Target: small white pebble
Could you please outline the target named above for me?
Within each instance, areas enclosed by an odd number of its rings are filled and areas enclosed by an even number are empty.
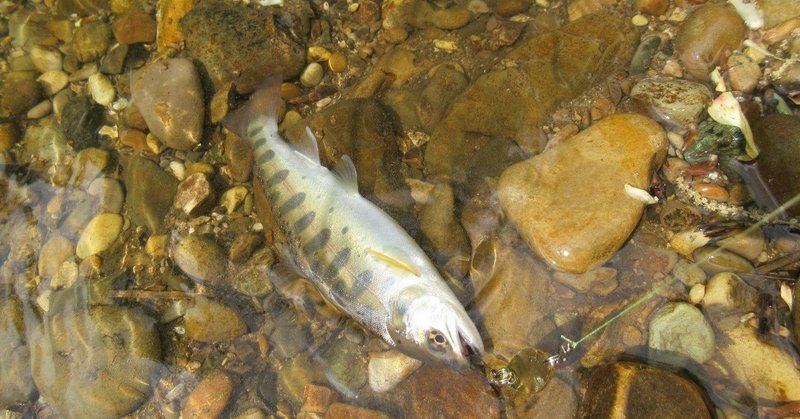
[[[88,77],[88,89],[95,102],[105,107],[109,106],[114,100],[116,96],[116,92],[112,83],[106,76],[101,73],[95,73]]]
[[[185,174],[186,170],[184,164],[178,161],[173,161],[169,163],[169,169],[177,179],[181,181],[185,179]]]
[[[780,293],[781,297],[788,306],[791,311],[793,304],[793,295],[791,286],[786,283],[781,283]]]
[[[689,301],[693,304],[698,304],[702,301],[705,294],[705,284],[697,284],[692,286],[689,292]]]
[[[649,20],[644,16],[640,14],[636,14],[638,15],[633,16],[631,20],[632,23],[636,26],[640,27],[647,26],[649,22]]]
[[[28,110],[26,117],[33,120],[42,118],[48,115],[52,112],[53,107],[51,101],[46,99]]]

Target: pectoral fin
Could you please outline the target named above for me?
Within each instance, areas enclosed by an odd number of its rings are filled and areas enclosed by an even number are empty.
[[[393,267],[407,272],[419,277],[421,274],[417,268],[412,265],[406,254],[399,249],[390,249],[392,250],[382,252],[375,249],[368,249],[368,253],[377,259]],[[387,253],[392,253],[391,255]]]

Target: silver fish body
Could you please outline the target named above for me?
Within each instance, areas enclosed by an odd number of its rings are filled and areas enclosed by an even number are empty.
[[[298,150],[279,137],[275,119],[270,113],[253,116],[254,110],[243,108],[238,116],[238,131],[246,137],[253,147],[257,175],[272,209],[273,217],[284,238],[283,252],[291,265],[314,284],[328,301],[392,345],[412,356],[425,360],[434,360],[457,366],[466,366],[469,352],[483,354],[483,344],[476,327],[434,266],[415,242],[391,217],[358,193],[354,166],[347,156],[337,166],[336,174],[319,163],[315,140],[310,132],[307,145]],[[251,99],[252,105],[274,109],[275,86],[269,86],[255,94],[263,97]]]

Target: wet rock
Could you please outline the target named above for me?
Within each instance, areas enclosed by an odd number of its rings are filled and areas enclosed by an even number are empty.
[[[733,54],[727,59],[728,76],[733,90],[740,91],[748,93],[754,90],[762,76],[759,65],[743,54]]]
[[[640,12],[654,16],[659,16],[666,12],[669,5],[669,0],[634,0],[634,8]]]
[[[42,74],[37,80],[41,85],[45,93],[49,96],[53,96],[64,88],[68,83],[68,75],[64,72],[60,70],[55,70],[53,71],[48,71]]]
[[[30,57],[34,65],[39,72],[44,73],[48,71],[58,71],[62,69],[63,58],[61,54],[58,50],[50,49],[40,46],[34,46],[30,52]]]
[[[102,59],[101,63],[100,72],[107,74],[120,74],[122,71],[128,54],[129,48],[127,44],[115,44]]]
[[[369,354],[368,373],[368,381],[371,389],[379,394],[393,389],[421,366],[423,362],[407,356],[397,351],[389,351],[387,352],[375,352]]]
[[[113,102],[116,96],[116,91],[111,81],[106,76],[101,73],[95,73],[88,78],[87,88],[89,93],[94,101],[100,105],[108,107]]]
[[[404,383],[401,392],[406,394],[402,409],[404,417],[423,418],[453,417],[466,418],[500,418],[500,408],[497,397],[492,389],[481,374],[474,370],[463,372],[458,372],[448,368],[423,368]]]
[[[211,208],[215,202],[216,196],[213,186],[205,174],[201,173],[194,173],[179,183],[177,189],[173,203],[173,206],[181,210],[187,215],[195,215],[203,213]]]
[[[389,419],[389,416],[379,411],[374,410],[342,403],[333,403],[325,414],[325,419]]]
[[[71,175],[69,180],[69,184],[82,189],[86,189],[92,181],[100,175],[107,167],[109,163],[110,157],[108,152],[104,150],[96,148],[87,148],[78,152],[70,167]]]
[[[210,4],[194,8],[181,19],[180,27],[190,53],[202,63],[209,75],[217,90],[227,83],[232,82],[239,93],[245,94],[253,91],[267,74],[282,74],[284,78],[289,79],[298,75],[305,64],[305,50],[287,35],[276,25],[271,12],[265,9],[258,10],[225,4]]]
[[[511,166],[504,171],[498,182],[498,196],[506,215],[532,249],[553,267],[564,271],[580,273],[601,265],[619,249],[638,223],[646,205],[625,193],[626,184],[642,189],[648,188],[652,171],[664,160],[667,143],[662,127],[646,117],[632,114],[618,114],[604,119],[542,154]]]
[[[27,111],[38,103],[43,98],[43,90],[39,83],[33,80],[27,80],[24,79],[20,80],[6,81],[0,91],[0,113],[7,116],[15,116],[24,115]]]
[[[305,386],[304,395],[304,401],[300,410],[301,412],[316,413],[325,413],[336,398],[337,394],[329,388],[324,386],[310,384]]]
[[[180,47],[180,43],[184,40],[179,25],[181,20],[194,6],[198,0],[165,0],[159,3],[159,9],[158,13],[159,17],[157,29],[157,52],[163,53],[171,49],[176,49]]]
[[[142,11],[133,11],[117,16],[112,26],[112,32],[119,43],[124,44],[147,43],[153,42],[156,38],[156,22],[151,15]]]
[[[294,403],[298,406],[303,400],[305,387],[309,384],[316,382],[325,382],[324,374],[321,368],[306,354],[301,354],[289,360],[278,372],[278,383],[280,391],[284,394]]]
[[[48,162],[63,162],[66,157],[67,151],[67,139],[64,134],[58,127],[55,118],[51,117],[47,117],[40,120],[26,129],[23,139],[23,144],[25,152],[28,156]]]
[[[203,93],[198,74],[192,62],[186,59],[175,58],[152,63],[134,74],[131,87],[132,98],[151,132],[167,146],[179,150],[190,150],[196,146],[202,137],[204,102]]]
[[[699,284],[704,284],[706,280],[706,273],[699,266],[684,259],[680,259],[675,265],[673,269],[672,274],[684,284],[688,287],[692,287]]]
[[[30,357],[29,350],[25,343],[25,326],[22,308],[19,300],[12,296],[5,296],[0,302],[0,342],[4,342],[0,347],[0,386],[3,390],[0,394],[0,408],[8,408],[15,404],[28,402],[34,395],[36,391],[30,369]]]
[[[504,17],[510,17],[517,14],[525,12],[531,6],[532,2],[531,0],[498,0],[496,7],[497,14]]]
[[[236,291],[245,295],[258,298],[263,297],[270,293],[273,289],[271,281],[269,277],[269,269],[273,264],[275,259],[270,249],[265,247],[256,252],[241,266],[237,268],[231,279],[231,284]],[[236,260],[232,254],[231,261],[237,264]]]
[[[42,324],[32,331],[30,342],[33,378],[42,396],[51,402],[61,416],[75,418],[96,418],[119,417],[131,412],[147,399],[151,391],[150,383],[154,375],[159,369],[160,343],[155,321],[139,309],[131,307],[95,306],[88,309],[73,309],[68,301],[63,309],[53,308]]]
[[[492,354],[510,359],[521,350],[533,346],[554,329],[555,325],[547,317],[552,311],[552,302],[548,298],[547,288],[550,280],[550,275],[545,266],[533,257],[528,250],[523,248],[524,244],[505,239],[495,241],[493,269],[483,274],[488,278],[484,284],[475,286],[476,299],[474,304],[486,328],[488,341],[492,342]]]
[[[248,329],[240,314],[233,308],[220,302],[212,300],[202,296],[198,296],[193,299],[184,316],[184,324],[186,336],[191,339],[199,341],[212,343],[227,340],[247,333]]]
[[[341,337],[335,341],[329,349],[324,353],[323,358],[327,367],[327,371],[326,376],[332,385],[344,394],[357,395],[367,382],[368,378],[367,362],[362,353],[356,345],[345,337]]]
[[[111,27],[101,20],[95,20],[83,24],[76,28],[72,41],[72,46],[76,55],[81,62],[89,62],[94,61],[101,57],[106,51],[110,45],[112,37]]]
[[[713,417],[705,401],[706,397],[702,389],[688,379],[669,371],[630,362],[620,362],[597,368],[592,374],[589,380],[587,393],[581,404],[579,417],[586,418],[622,416],[627,417],[660,417],[709,419]]]
[[[117,214],[121,211],[124,200],[124,193],[121,185],[119,181],[115,179],[106,177],[102,177],[94,180],[88,187],[87,192],[95,197],[99,202],[99,209],[101,213],[113,213]]]
[[[718,241],[720,246],[755,262],[766,248],[766,240],[762,229],[756,229],[748,233],[739,232],[727,238]]]
[[[400,154],[396,141],[395,127],[387,111],[379,102],[371,99],[352,99],[338,102],[316,113],[302,123],[298,123],[287,130],[286,136],[289,141],[297,140],[305,137],[305,127],[309,126],[318,138],[321,159],[325,165],[330,167],[344,155],[348,155],[353,161],[357,169],[359,190],[362,195],[369,197],[373,196],[390,205],[403,207],[409,204],[410,197],[405,193],[406,189],[400,173]]]
[[[215,370],[210,373],[199,382],[197,386],[188,396],[185,404],[181,411],[181,417],[197,419],[204,418],[216,418],[220,417],[228,402],[233,391],[234,383],[232,379],[223,371]]]
[[[764,15],[765,24],[764,28],[770,28],[794,17],[800,16],[800,4],[797,3],[791,0],[764,0],[758,3]]]
[[[302,325],[295,324],[286,313],[276,319],[276,326],[270,336],[270,341],[274,346],[273,354],[280,359],[291,359],[308,347],[311,341],[308,329]]]
[[[723,272],[715,275],[707,281],[704,296],[702,300],[703,305],[710,309],[735,310],[750,310],[755,309],[756,290],[751,287],[735,274],[728,272]]]
[[[773,401],[777,403],[800,399],[800,372],[794,366],[793,357],[783,349],[760,340],[755,329],[743,323],[734,328],[721,332],[725,344],[718,346],[719,355],[726,363],[728,372],[732,375],[735,380],[742,384],[747,392],[755,397]]]
[[[577,292],[585,292],[593,290],[597,293],[600,291],[599,295],[607,295],[609,292],[605,292],[611,285],[611,292],[618,284],[616,279],[617,273],[616,269],[609,267],[600,267],[581,274],[577,274],[562,272],[557,272],[553,274],[553,279]]]
[[[701,364],[709,360],[715,351],[714,333],[702,312],[691,304],[679,302],[664,303],[650,318],[648,345],[651,349],[667,352],[673,352],[688,357]]]
[[[56,274],[61,264],[74,256],[74,245],[68,239],[61,235],[55,234],[48,239],[39,253],[40,255],[38,262],[38,272],[41,277],[46,278],[50,278]]]
[[[194,234],[184,235],[177,233],[173,233],[171,246],[172,258],[178,267],[193,280],[211,285],[220,284],[225,278],[227,258],[224,251],[211,239]]]
[[[570,24],[558,31],[544,33],[513,47],[505,57],[488,72],[473,82],[471,86],[457,97],[444,117],[435,127],[425,152],[426,174],[433,179],[447,178],[459,185],[475,185],[481,179],[498,175],[508,164],[523,159],[525,151],[536,153],[543,148],[539,127],[561,101],[571,98],[612,72],[618,62],[628,62],[633,51],[635,38],[625,22],[613,16],[597,14]]]
[[[471,249],[465,232],[455,217],[455,198],[452,188],[447,184],[442,183],[435,186],[420,210],[419,217],[420,227],[425,237],[441,256],[440,265],[446,265],[449,272],[458,277],[463,277],[467,274],[469,257]]]
[[[164,217],[171,206],[177,187],[177,180],[164,171],[151,161],[137,156],[133,156],[123,162],[123,179],[127,193],[125,204],[127,215],[134,224],[148,228],[151,234],[160,232]]]
[[[682,24],[675,39],[675,48],[688,76],[693,79],[703,81],[709,80],[709,73],[718,63],[725,51],[731,51],[738,48],[744,39],[746,29],[742,20],[733,7],[720,4],[706,4],[695,9]]]
[[[762,117],[754,123],[753,130],[755,141],[760,150],[757,168],[761,177],[766,183],[778,203],[783,203],[800,193],[800,167],[796,163],[800,157],[800,118],[787,115],[773,114]],[[786,211],[792,216],[800,216],[800,205],[794,205]]]
[[[253,163],[253,154],[251,146],[243,139],[234,134],[229,132],[225,137],[224,144],[224,153],[225,161],[229,168],[233,179],[237,182],[246,182],[249,178],[252,171]]]
[[[300,81],[303,86],[308,87],[313,87],[317,85],[321,82],[324,75],[324,70],[321,64],[317,62],[312,62],[304,69],[300,76]]]
[[[61,119],[60,126],[67,138],[71,140],[74,149],[79,150],[90,147],[98,147],[100,139],[98,131],[103,122],[103,108],[91,102],[90,98],[83,96],[77,96],[70,99],[64,107],[61,113]]]
[[[641,81],[632,87],[630,96],[646,103],[651,107],[650,114],[657,119],[662,119],[683,126],[698,122],[699,116],[712,99],[711,92],[705,85],[680,79],[649,78]]]
[[[92,219],[99,214],[96,202],[90,199],[83,200],[80,200],[76,206],[72,209],[66,217],[61,226],[60,231],[68,237],[71,238],[77,239]]]
[[[733,272],[748,273],[753,271],[753,265],[746,259],[730,251],[712,246],[706,246],[698,249],[693,252],[693,256],[696,263],[707,273],[712,275],[722,272]]]
[[[91,220],[82,233],[76,247],[76,255],[82,259],[92,255],[101,253],[110,247],[112,243],[116,240],[122,230],[123,220],[119,214],[104,213],[97,216]]]

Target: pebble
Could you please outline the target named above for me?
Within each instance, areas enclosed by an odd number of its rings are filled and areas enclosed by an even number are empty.
[[[510,17],[526,11],[529,9],[532,3],[532,0],[497,0],[496,10],[498,15],[505,17]]]
[[[75,96],[68,101],[64,106],[61,113],[60,127],[66,136],[72,141],[73,149],[80,150],[91,147],[97,147],[99,143],[98,131],[103,122],[104,114],[104,110],[102,107],[92,103],[88,97],[80,96]]]
[[[563,272],[557,272],[553,274],[553,279],[577,292],[586,292],[593,288],[598,282],[612,281],[616,282],[617,270],[610,267],[599,267],[583,273],[578,274]]]
[[[75,29],[72,41],[72,46],[77,57],[81,62],[86,63],[94,61],[100,58],[106,51],[111,43],[112,34],[110,26],[101,20],[95,20],[83,24]]]
[[[209,299],[203,296],[196,296],[186,311],[184,322],[186,337],[198,341],[212,343],[228,340],[247,333],[247,326],[237,310],[221,302]]]
[[[195,281],[212,285],[218,284],[225,279],[227,256],[220,246],[210,239],[202,236],[192,234],[184,235],[174,232],[171,241],[171,249],[173,261],[183,272]]]
[[[128,54],[129,48],[127,44],[116,44],[110,48],[108,53],[103,57],[99,71],[105,74],[120,74],[122,71]]]
[[[705,307],[726,310],[750,310],[755,309],[755,302],[757,291],[745,283],[740,277],[733,273],[729,272],[723,272],[715,275],[707,281],[705,289],[705,294],[701,302]]]
[[[379,411],[374,410],[342,403],[333,403],[325,414],[325,419],[389,419],[391,417]]]
[[[220,199],[220,205],[226,209],[226,213],[230,215],[245,202],[247,197],[250,193],[247,187],[240,185],[227,189],[222,195]]]
[[[74,256],[74,245],[68,239],[63,236],[58,234],[53,234],[42,247],[39,253],[38,266],[38,274],[43,278],[47,279],[52,277],[56,274],[63,263]]]
[[[58,71],[62,70],[63,62],[63,58],[61,54],[58,50],[51,49],[39,46],[34,46],[30,51],[30,56],[33,63],[37,70],[42,73],[49,71]]]
[[[35,120],[42,118],[50,114],[53,108],[51,100],[43,100],[36,105],[29,109],[26,114],[26,118]]]
[[[324,70],[322,66],[317,62],[312,62],[304,69],[300,76],[300,81],[303,86],[308,87],[314,87],[320,83],[324,75]]]
[[[368,381],[371,389],[377,393],[381,393],[392,390],[400,383],[410,376],[411,374],[422,366],[422,362],[413,358],[407,356],[397,351],[388,351],[386,352],[373,352],[369,354],[368,373]]]
[[[590,418],[613,417],[665,417],[690,419],[710,419],[717,416],[711,414],[705,400],[708,398],[703,389],[691,380],[671,371],[633,362],[617,362],[599,367],[592,371],[587,384],[587,393],[581,402],[580,413],[575,417]]]
[[[207,419],[220,417],[228,403],[234,389],[234,382],[226,373],[220,370],[214,370],[201,380],[188,396],[180,414],[181,418],[194,419]]]
[[[164,218],[172,205],[177,186],[177,180],[150,160],[136,156],[132,156],[126,159],[122,159],[123,173],[123,181],[127,194],[125,202],[126,213],[132,223],[147,228],[151,234],[160,232]]]
[[[97,73],[90,76],[87,84],[88,90],[95,102],[106,107],[110,106],[116,97],[116,92],[112,83],[106,76],[101,73]]]
[[[722,272],[735,272],[748,273],[752,272],[754,268],[751,262],[744,258],[732,252],[712,246],[707,246],[696,249],[693,253],[693,257],[695,261],[703,270],[709,274],[716,274]]]
[[[700,304],[704,298],[706,291],[706,284],[699,283],[691,287],[689,291],[689,295],[688,299],[691,304]]]
[[[122,230],[123,220],[119,214],[107,213],[101,213],[92,219],[86,227],[81,235],[76,247],[76,254],[79,258],[83,259],[89,256],[103,252],[111,246],[116,240]]]
[[[252,148],[247,141],[230,132],[225,135],[224,144],[224,152],[225,162],[228,166],[233,180],[237,182],[246,182],[250,177],[253,165],[253,153]]]
[[[705,85],[680,79],[670,79],[658,77],[644,79],[634,85],[629,95],[646,103],[651,109],[650,113],[656,117],[681,126],[685,126],[698,122],[700,115],[711,101],[712,97],[711,92]]]
[[[474,370],[458,372],[448,368],[427,367],[422,369],[408,379],[402,391],[407,392],[402,409],[404,417],[415,418],[431,417],[432,411],[441,417],[456,417],[464,419],[479,418],[485,419],[500,418],[500,406],[497,396],[483,375]]]
[[[328,59],[328,65],[330,69],[333,73],[343,73],[347,68],[347,59],[343,53],[337,51],[331,55]]]
[[[706,273],[699,266],[684,259],[680,259],[675,265],[673,269],[672,274],[688,287],[693,287],[700,284],[704,284],[706,280]]]
[[[643,15],[639,14],[635,15],[631,18],[631,23],[635,26],[640,27],[647,26],[649,23],[649,19]]]
[[[640,188],[648,188],[652,171],[660,165],[666,155],[667,141],[663,129],[649,118],[634,114],[616,114],[602,120],[545,152],[508,168],[502,174],[497,185],[499,200],[506,215],[532,249],[555,269],[568,272],[581,273],[602,265],[622,246],[638,224],[646,204],[626,195],[624,185],[628,184]]]
[[[726,249],[738,254],[754,262],[758,260],[759,257],[766,248],[766,240],[764,233],[761,229],[756,229],[746,234],[743,232],[738,232],[728,237],[718,241],[718,244]]]
[[[235,256],[233,246],[231,252],[231,261],[239,266],[233,274],[231,278],[231,284],[236,291],[244,295],[251,297],[259,298],[267,296],[274,289],[269,275],[269,270],[275,261],[275,257],[269,248],[265,247],[253,253],[245,263],[240,265],[239,257]],[[251,234],[244,237],[253,237]],[[259,243],[260,239],[253,244]]]
[[[325,413],[337,397],[337,394],[329,388],[324,386],[313,384],[306,384],[304,391],[304,400],[299,412],[316,413]]]
[[[104,213],[112,213],[119,214],[122,208],[125,196],[122,186],[118,180],[107,177],[100,177],[93,180],[89,185],[87,189],[88,193],[98,198],[100,211]]]
[[[733,90],[749,93],[755,89],[762,75],[759,65],[746,56],[741,54],[732,54],[727,61],[727,73]]]
[[[183,211],[186,215],[195,216],[210,210],[215,202],[216,196],[213,186],[206,175],[202,173],[195,173],[187,177],[178,185],[173,204],[173,206]]]
[[[653,16],[659,16],[663,14],[667,11],[670,2],[667,0],[634,0],[634,8],[640,12]]]
[[[20,135],[19,129],[15,123],[0,123],[0,153],[6,152],[9,150],[19,141]]]
[[[203,131],[204,97],[198,73],[194,65],[189,59],[173,58],[152,63],[134,74],[131,85],[132,98],[151,132],[155,136],[168,147],[178,150],[192,150],[199,142]]]
[[[693,10],[681,26],[676,36],[675,43],[675,48],[687,74],[692,79],[702,81],[708,81],[710,72],[718,63],[725,51],[732,51],[738,49],[744,39],[746,29],[742,20],[732,6],[721,4],[705,4]]]
[[[131,11],[117,16],[112,26],[113,33],[118,42],[122,44],[151,43],[156,39],[156,22],[150,14],[140,11]]]
[[[3,97],[0,100],[0,111],[14,116],[23,115],[32,107],[39,103],[43,96],[43,89],[35,80],[23,80],[5,81],[2,88],[0,88],[0,95]]]
[[[84,189],[107,168],[110,158],[109,152],[105,150],[96,148],[87,148],[80,151],[76,156],[71,165],[71,176],[69,180],[69,184]]]
[[[64,72],[60,70],[51,70],[44,73],[36,79],[41,84],[44,91],[48,96],[53,96],[64,88],[68,83],[68,75]]]
[[[679,302],[671,302],[665,304],[650,317],[648,344],[649,348],[661,351],[678,353],[684,355],[701,364],[709,360],[713,355],[715,350],[714,333],[710,325],[701,311],[691,304]]]

